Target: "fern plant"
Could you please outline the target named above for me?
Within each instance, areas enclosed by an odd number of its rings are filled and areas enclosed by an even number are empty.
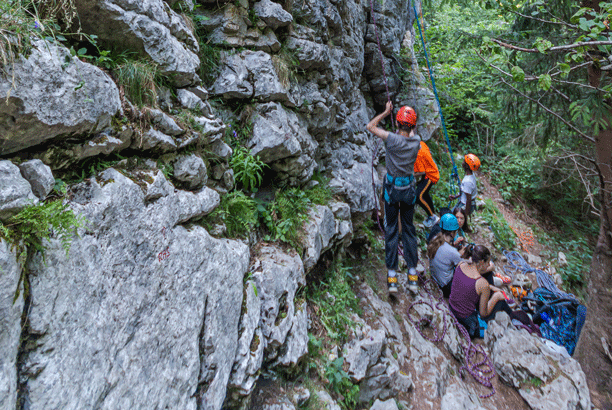
[[[263,180],[264,169],[269,166],[255,156],[251,155],[249,150],[243,147],[239,147],[234,153],[230,161],[230,165],[234,172],[235,180],[246,190],[250,192],[256,192]]]
[[[279,240],[289,244],[294,247],[298,247],[298,238],[300,230],[303,224],[308,218],[308,210],[311,203],[306,193],[300,189],[295,187],[285,191],[278,191],[275,200],[266,206],[259,204],[258,207],[260,217],[270,233],[265,240]]]
[[[228,236],[235,237],[246,236],[253,228],[257,222],[257,214],[255,201],[240,191],[233,191],[223,197],[221,204],[215,216],[220,216],[226,225]]]

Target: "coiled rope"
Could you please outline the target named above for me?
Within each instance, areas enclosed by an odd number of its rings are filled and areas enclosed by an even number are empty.
[[[483,346],[473,344],[467,330],[464,326],[459,323],[455,316],[451,313],[447,303],[443,298],[437,284],[431,279],[426,279],[419,274],[420,279],[423,283],[422,290],[423,288],[429,298],[429,302],[422,299],[414,302],[409,306],[407,313],[408,318],[422,337],[434,343],[442,341],[448,329],[447,317],[451,321],[463,336],[467,344],[462,346],[465,354],[465,363],[460,367],[459,371],[463,379],[465,372],[469,373],[475,380],[484,386],[491,389],[491,393],[480,395],[480,398],[487,398],[495,395],[495,390],[492,381],[496,374],[492,363]],[[440,332],[433,322],[433,319],[429,319],[425,317],[418,319],[413,318],[410,312],[412,308],[418,305],[422,305],[429,306],[433,311],[435,306],[442,314],[442,329]],[[431,326],[433,333],[433,338],[426,335],[422,330],[427,326]],[[432,287],[437,295],[433,295],[428,289]],[[481,356],[481,361],[476,359]]]

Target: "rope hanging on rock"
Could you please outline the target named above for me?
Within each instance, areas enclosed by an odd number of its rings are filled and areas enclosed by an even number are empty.
[[[455,187],[459,187],[460,183],[457,166],[456,165],[446,126],[440,101],[438,95],[432,68],[431,67],[426,46],[424,35],[419,18],[415,2],[413,0],[412,4],[423,48],[427,64],[429,75],[437,104],[438,105],[442,126],[453,168],[453,172],[451,174],[450,188],[452,196],[456,194],[456,190]],[[450,201],[449,206],[450,208]]]

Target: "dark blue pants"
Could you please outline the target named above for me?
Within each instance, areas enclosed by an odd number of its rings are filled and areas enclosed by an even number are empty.
[[[385,260],[387,269],[393,270],[397,270],[398,266],[398,248],[400,236],[399,229],[400,220],[402,229],[401,236],[403,247],[404,258],[408,268],[416,268],[418,260],[416,230],[413,223],[415,196],[415,191],[414,187],[402,190],[396,189],[391,185],[385,183],[385,189],[387,189],[389,202],[385,197],[385,249],[386,255]]]

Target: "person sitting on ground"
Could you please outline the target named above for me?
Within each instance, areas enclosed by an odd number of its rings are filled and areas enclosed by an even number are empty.
[[[429,244],[432,239],[439,233],[441,232],[440,224],[439,221],[435,224],[434,224],[426,238],[427,243]],[[452,212],[450,208],[445,207],[441,207],[439,211],[439,217],[441,218],[446,214],[448,214]]]
[[[460,249],[468,245],[465,233],[470,233],[471,231],[467,218],[467,212],[464,208],[459,208],[453,212],[458,222],[459,228],[456,235],[453,239],[452,245],[459,249]]]
[[[416,268],[418,261],[416,230],[413,224],[415,198],[414,165],[420,146],[421,139],[415,132],[417,115],[411,107],[405,106],[401,107],[396,116],[398,130],[394,133],[378,127],[378,123],[392,112],[393,104],[389,101],[384,112],[373,118],[367,125],[367,129],[385,142],[387,174],[384,179],[383,189],[385,202],[385,262],[387,269],[387,280],[389,293],[397,293],[398,246],[400,234],[398,226],[401,222],[401,235],[404,256],[408,269],[409,290],[414,293],[418,292],[418,278]]]
[[[471,337],[480,337],[480,331],[479,318],[485,322],[492,320],[496,313],[502,310],[512,316],[512,311],[509,306],[502,291],[498,288],[489,284],[482,276],[489,269],[491,256],[489,249],[481,245],[477,245],[473,248],[471,261],[459,263],[454,273],[449,300],[450,309],[460,323],[465,326]]]
[[[455,268],[463,259],[463,255],[454,247],[451,244],[459,226],[456,217],[451,213],[447,213],[441,217],[440,223],[441,232],[436,235],[427,246],[427,253],[430,260],[430,269],[432,276],[442,291],[445,298],[449,297],[451,290],[451,285]]]
[[[459,195],[450,195],[448,199],[452,200],[460,198],[459,202],[453,209],[454,212],[458,209],[465,209],[468,216],[471,215],[475,207],[475,201],[478,193],[477,186],[477,180],[474,174],[474,172],[478,170],[480,166],[480,160],[473,154],[469,153],[464,156],[464,160],[462,166],[465,172],[465,175],[461,183],[461,190]]]
[[[414,173],[415,177],[421,176],[422,178],[418,183],[416,189],[416,203],[421,206],[427,215],[427,219],[422,224],[427,228],[431,228],[439,219],[435,214],[433,201],[428,191],[439,181],[440,177],[439,171],[437,166],[431,155],[429,148],[423,141],[421,141],[414,167]]]

